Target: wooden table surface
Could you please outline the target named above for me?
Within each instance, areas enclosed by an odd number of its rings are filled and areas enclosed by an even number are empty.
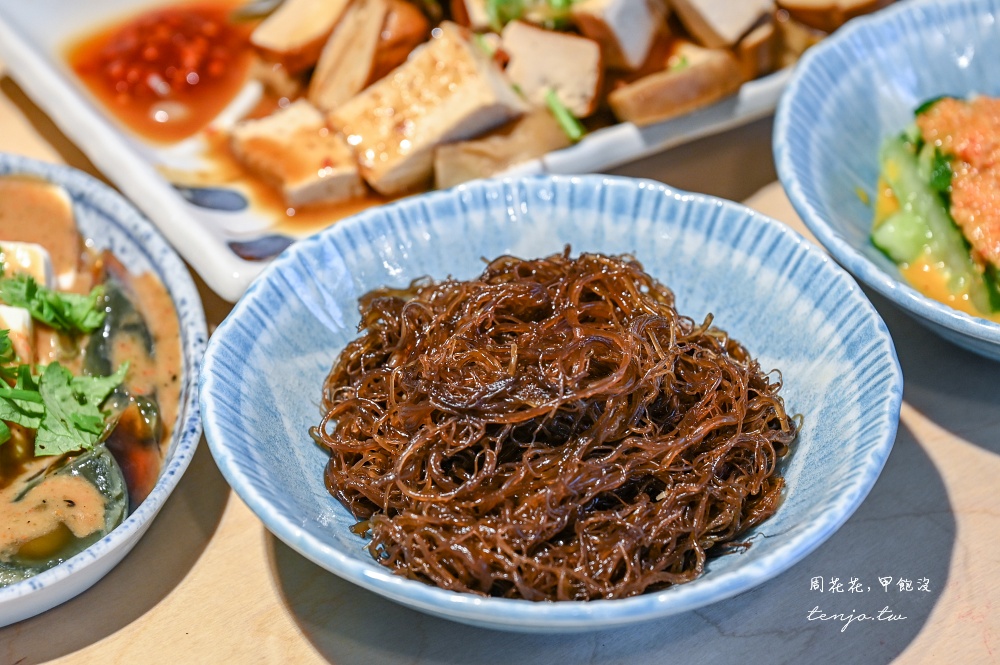
[[[144,538],[122,563],[90,591],[43,615],[0,629],[0,665],[43,663],[184,663],[491,664],[740,662],[745,663],[989,663],[1000,661],[1000,549],[994,541],[1000,530],[997,484],[1000,473],[1000,365],[956,348],[920,327],[884,299],[870,295],[893,335],[906,381],[902,419],[893,451],[877,484],[852,518],[813,554],[780,576],[738,597],[682,615],[624,629],[560,636],[520,635],[477,629],[426,616],[359,589],[310,563],[267,532],[221,477],[204,441],[181,482]],[[770,149],[770,118],[618,169],[616,173],[656,178],[676,186],[742,200],[806,234],[775,179]],[[73,165],[98,176],[91,163],[2,72],[0,65],[0,150]],[[211,328],[224,318],[230,307],[198,281]],[[905,617],[894,621],[843,622],[819,620],[820,614],[878,614]]]

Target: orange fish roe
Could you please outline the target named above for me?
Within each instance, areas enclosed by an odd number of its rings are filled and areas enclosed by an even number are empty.
[[[943,154],[954,156],[951,198],[951,214],[976,252],[983,258],[1000,267],[1000,99],[977,97],[967,101],[949,98],[940,101],[916,119],[925,141],[940,148]]]

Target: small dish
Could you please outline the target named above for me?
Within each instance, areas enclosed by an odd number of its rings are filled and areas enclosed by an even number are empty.
[[[413,608],[464,623],[506,630],[544,632],[577,631],[619,626],[682,612],[741,593],[785,570],[822,543],[851,515],[874,483],[891,448],[898,422],[903,380],[886,327],[854,281],[827,256],[788,228],[735,203],[679,192],[650,181],[586,176],[479,181],[452,190],[423,195],[365,212],[289,248],[263,272],[212,338],[203,368],[201,394],[207,441],[224,476],[270,531],[307,558],[354,583]],[[570,242],[573,252],[631,253],[676,293],[679,311],[697,320],[712,311],[716,324],[746,344],[765,370],[782,368],[786,405],[805,418],[795,452],[782,464],[788,491],[776,515],[747,535],[752,544],[745,552],[712,559],[702,577],[690,583],[629,599],[554,603],[490,598],[447,591],[396,576],[373,560],[351,528],[355,520],[324,488],[323,471],[328,456],[312,442],[307,429],[320,421],[320,388],[340,348],[356,334],[358,296],[379,285],[403,285],[420,276],[468,278],[482,272],[482,259],[507,253],[533,258],[561,251]]]
[[[941,95],[1000,94],[1000,73],[994,65],[1000,57],[997,23],[1000,18],[1000,0],[919,0],[897,4],[874,16],[855,20],[805,54],[780,104],[774,129],[774,153],[779,176],[791,201],[807,226],[838,262],[867,284],[942,337],[983,356],[1000,360],[1000,324],[965,314],[923,295],[902,280],[898,268],[869,242],[874,210],[863,200],[874,201],[879,171],[878,150],[885,137],[898,133],[913,121],[913,110],[926,100]]]
[[[179,257],[147,220],[118,194],[99,181],[75,169],[44,163],[18,156],[0,153],[0,175],[21,174],[32,175],[59,185],[71,196],[77,224],[84,237],[92,239],[96,250],[109,249],[129,271],[136,274],[151,271],[165,285],[174,303],[180,326],[182,362],[182,387],[178,413],[159,479],[148,497],[110,534],[79,554],[61,564],[28,579],[0,589],[0,627],[31,617],[66,601],[91,587],[121,561],[148,528],[188,466],[201,436],[200,412],[195,390],[207,337],[207,331],[200,298],[190,275]]]

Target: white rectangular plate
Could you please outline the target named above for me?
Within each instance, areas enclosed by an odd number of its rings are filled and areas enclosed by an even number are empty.
[[[111,20],[164,4],[161,0],[90,0],[68,4],[65,0],[0,0],[0,53],[17,83],[89,157],[95,166],[120,188],[156,225],[212,289],[227,300],[236,301],[267,261],[245,260],[234,252],[231,243],[250,243],[276,252],[291,240],[274,232],[274,222],[251,207],[234,213],[211,210],[190,204],[160,172],[160,167],[191,167],[197,159],[197,140],[166,147],[150,144],[120,126],[93,98],[64,61],[63,52],[70,41]],[[745,84],[737,94],[708,108],[674,120],[642,128],[626,122],[591,133],[578,144],[513,168],[512,174],[546,173],[569,174],[599,171],[766,116],[773,111],[789,76],[787,69],[767,77]],[[307,236],[318,229],[306,229],[299,234]]]

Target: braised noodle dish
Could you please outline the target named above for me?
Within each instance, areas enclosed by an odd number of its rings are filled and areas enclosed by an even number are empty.
[[[0,176],[0,513],[0,588],[16,583],[62,563],[108,535],[146,498],[156,484],[178,409],[181,365],[179,325],[173,303],[164,287],[153,274],[132,275],[110,251],[93,251],[94,243],[78,234],[71,196],[59,186],[28,176]]]
[[[329,491],[358,519],[354,532],[371,537],[367,548],[376,560],[398,574],[454,591],[532,600],[590,600],[628,597],[693,580],[703,572],[707,558],[747,546],[739,537],[777,511],[784,483],[776,465],[789,451],[799,429],[779,396],[780,376],[765,374],[746,348],[712,323],[711,315],[699,323],[676,312],[673,292],[650,276],[633,257],[585,254],[573,259],[567,250],[535,261],[504,256],[489,262],[481,276],[468,281],[421,279],[404,289],[381,288],[361,297],[360,335],[339,354],[323,388],[322,419],[310,434],[331,455],[324,476]]]

